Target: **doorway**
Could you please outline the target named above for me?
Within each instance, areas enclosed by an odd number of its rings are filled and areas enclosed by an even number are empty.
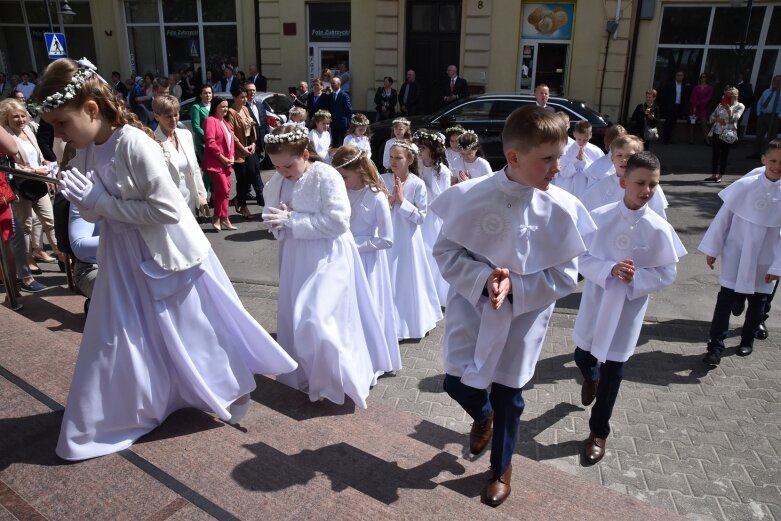
[[[339,46],[332,44],[328,45],[310,45],[309,75],[310,80],[320,77],[322,73],[325,69],[329,69],[333,75],[336,73],[338,64],[344,61],[350,69],[350,44]]]
[[[446,68],[452,64],[460,68],[459,60],[460,54],[460,29],[462,0],[408,0],[407,5],[406,44],[404,68],[402,74],[406,76],[406,70],[415,69],[420,95],[418,109],[418,114],[429,114],[442,106],[440,86],[446,84]],[[405,79],[403,78],[395,78],[398,90]]]
[[[566,75],[569,51],[569,43],[553,43],[549,41],[541,42],[528,42],[524,41],[521,48],[521,57],[519,85],[520,92],[529,93],[533,92],[535,86],[543,83],[548,85],[551,96],[564,96],[566,92]]]

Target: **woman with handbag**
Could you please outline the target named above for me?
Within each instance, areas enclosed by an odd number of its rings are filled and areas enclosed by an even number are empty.
[[[709,120],[713,125],[709,135],[712,147],[712,175],[704,180],[719,183],[725,172],[730,149],[734,147],[738,140],[737,126],[745,109],[744,105],[738,102],[738,90],[733,87],[726,87],[719,104],[710,116]]]
[[[395,118],[395,110],[398,99],[398,95],[396,90],[392,88],[393,80],[391,77],[386,76],[383,80],[383,86],[377,89],[374,99],[375,107],[377,116],[375,121],[381,121]]]
[[[35,262],[57,262],[42,249],[40,238],[33,228],[33,211],[38,218],[57,257],[61,256],[57,248],[54,236],[54,219],[48,184],[27,180],[17,185],[17,191],[20,196],[13,204],[18,219],[24,226],[25,240],[31,242],[28,252],[30,266],[35,268]],[[19,151],[13,158],[18,168],[44,176],[49,174],[49,163],[44,160],[34,133],[28,124],[28,114],[26,108],[17,99],[7,99],[0,102],[0,122],[15,140]]]
[[[645,94],[646,98],[645,102],[637,105],[630,119],[633,132],[638,136],[642,137],[644,142],[644,150],[649,150],[650,141],[655,141],[659,139],[659,132],[657,128],[657,117],[660,112],[660,108],[656,103],[657,91],[654,89],[648,89]]]

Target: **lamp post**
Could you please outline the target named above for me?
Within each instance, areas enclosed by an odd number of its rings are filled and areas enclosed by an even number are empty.
[[[58,2],[58,9],[57,14],[66,17],[74,16],[77,14],[70,6],[67,0],[62,0]],[[51,10],[49,5],[51,0],[43,0],[47,14],[49,27],[49,32],[54,32],[54,29],[52,21]]]

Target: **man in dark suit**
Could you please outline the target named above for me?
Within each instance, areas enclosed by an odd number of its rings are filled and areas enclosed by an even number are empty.
[[[117,92],[121,94],[124,100],[127,101],[128,97],[128,90],[124,83],[121,79],[120,72],[116,71],[111,72],[112,84]]]
[[[256,99],[257,88],[253,82],[248,79],[244,85],[247,91],[247,108],[254,122],[257,136],[258,136],[255,149],[255,153],[247,165],[247,170],[250,180],[250,184],[255,193],[258,205],[263,206],[263,182],[260,175],[261,165],[261,158],[263,154],[263,148],[265,144],[263,138],[269,131],[266,111],[263,105],[262,101]]]
[[[666,144],[671,142],[675,127],[678,120],[685,117],[688,113],[687,107],[692,88],[691,84],[685,82],[685,72],[679,69],[676,73],[673,81],[662,87],[660,94],[660,105],[665,121],[661,138],[661,142]]]
[[[341,90],[341,81],[337,78],[332,78],[330,83],[332,91],[330,95],[330,108],[332,120],[330,127],[332,139],[332,146],[337,147],[341,146],[350,123],[352,112],[350,96],[345,92]]]
[[[296,92],[290,94],[291,99],[293,100],[293,104],[297,107],[306,108],[308,99],[310,94],[308,85],[306,81],[301,81]]]
[[[258,92],[267,92],[267,81],[266,77],[259,73],[257,68],[254,64],[250,65],[248,69],[249,75],[247,79],[253,83],[256,87]]]
[[[233,72],[233,66],[229,64],[225,66],[223,71],[224,77],[219,81],[218,86],[218,92],[232,92],[232,90],[240,85],[239,79],[234,76]]]
[[[456,100],[469,96],[469,90],[466,80],[458,76],[458,68],[454,65],[450,65],[447,69],[448,80],[444,82],[441,91],[441,99],[443,100],[443,104],[448,104]]]
[[[406,81],[401,87],[399,93],[399,102],[401,115],[409,116],[416,114],[419,95],[419,87],[416,81],[416,74],[414,70],[411,69],[406,72]]]

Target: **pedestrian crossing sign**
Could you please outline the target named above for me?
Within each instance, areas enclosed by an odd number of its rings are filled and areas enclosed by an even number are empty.
[[[49,59],[55,59],[62,58],[67,56],[66,43],[65,35],[62,33],[53,33],[45,32],[44,34],[47,51]]]

